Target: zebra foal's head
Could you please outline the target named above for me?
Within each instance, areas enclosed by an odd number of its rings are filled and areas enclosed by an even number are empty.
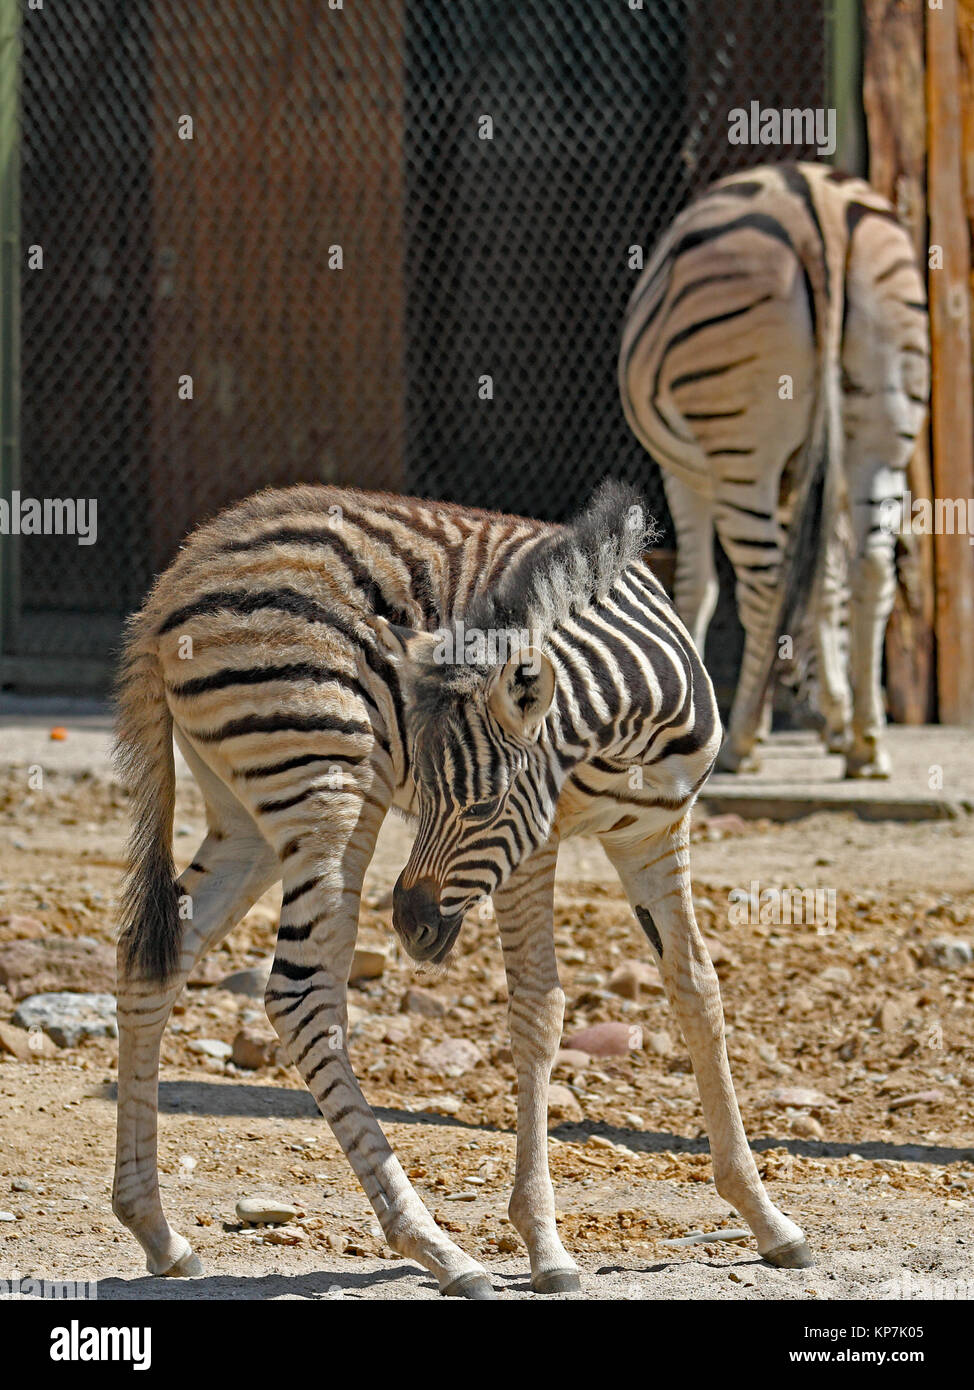
[[[555,679],[553,664],[538,647],[516,645],[510,655],[485,665],[482,648],[473,663],[465,659],[462,630],[429,634],[381,624],[380,637],[398,672],[405,705],[411,772],[418,798],[419,826],[413,849],[393,893],[393,924],[408,953],[416,960],[438,963],[448,955],[467,911],[490,896],[526,856],[548,839],[555,811],[557,790],[545,746],[539,737],[554,697]]]

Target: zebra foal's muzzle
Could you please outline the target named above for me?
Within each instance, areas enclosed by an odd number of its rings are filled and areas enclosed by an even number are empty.
[[[462,913],[445,918],[439,908],[439,887],[430,879],[422,879],[407,889],[400,874],[393,892],[393,925],[408,954],[416,961],[438,963],[445,958],[453,944],[462,920]]]

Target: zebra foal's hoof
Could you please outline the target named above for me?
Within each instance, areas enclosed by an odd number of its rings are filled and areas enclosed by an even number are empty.
[[[762,1254],[762,1258],[769,1263],[781,1268],[805,1268],[814,1266],[815,1262],[811,1251],[806,1241],[798,1240],[775,1248]]]
[[[531,1287],[535,1293],[544,1295],[579,1292],[581,1291],[580,1275],[578,1270],[573,1268],[567,1268],[541,1272],[531,1277]]]
[[[183,1278],[198,1277],[203,1274],[203,1268],[200,1258],[193,1249],[189,1248],[186,1253],[177,1260],[157,1277],[170,1278]]]
[[[469,1299],[474,1300],[496,1300],[496,1294],[485,1273],[479,1272],[473,1272],[459,1276],[444,1287],[440,1291],[443,1296]]]

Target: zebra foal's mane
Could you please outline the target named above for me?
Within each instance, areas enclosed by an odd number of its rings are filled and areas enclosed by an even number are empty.
[[[607,479],[574,521],[555,529],[517,558],[494,585],[476,594],[461,617],[466,632],[528,632],[531,642],[540,645],[551,631],[571,617],[581,613],[603,598],[624,572],[654,543],[659,532],[638,489],[627,484]],[[449,717],[451,703],[470,695],[487,678],[492,666],[467,660],[423,667],[412,687],[417,709],[424,718]]]
[[[656,525],[648,515],[643,497],[635,487],[613,480],[605,480],[583,511],[572,522],[552,532],[549,538],[529,550],[502,575],[498,583],[476,596],[465,615],[466,625],[483,629],[525,628],[542,635],[605,596],[617,579],[656,539]]]

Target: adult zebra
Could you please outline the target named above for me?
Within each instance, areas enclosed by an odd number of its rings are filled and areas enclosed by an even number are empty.
[[[283,911],[266,1003],[269,1016],[356,1172],[392,1247],[433,1271],[444,1293],[491,1297],[487,1275],[434,1224],[394,1156],[359,1088],[346,1049],[346,984],[357,928],[360,890],[380,824],[390,804],[419,815],[416,842],[394,893],[393,922],[407,952],[417,960],[442,961],[471,905],[493,894],[509,983],[512,1044],[518,1078],[518,1140],[510,1218],[526,1242],[537,1292],[578,1288],[578,1271],[559,1240],[547,1160],[547,1089],[565,1004],[553,952],[553,881],[559,838],[583,832],[601,838],[646,934],[690,1050],[711,1139],[717,1188],[751,1225],[764,1257],[785,1267],[811,1263],[801,1230],[771,1205],[747,1145],[728,1068],[717,979],[693,915],[689,867],[689,812],[720,745],[712,688],[690,639],[642,556],[647,528],[638,494],[609,483],[574,525],[562,527],[411,499],[326,488],[263,492],[193,534],[131,625],[120,684],[119,764],[133,791],[135,819],[119,949],[119,1101],[114,1210],[144,1246],[153,1274],[194,1275],[200,1262],[162,1213],[155,1162],[159,1044],[171,1006],[194,963],[226,934],[265,888],[283,878]],[[171,843],[174,794],[173,734],[204,794],[209,831],[188,868],[175,880]],[[508,632],[516,633],[509,656],[489,649]]]
[[[766,709],[778,638],[798,635],[809,606],[826,742],[846,755],[847,777],[886,777],[889,773],[881,677],[883,636],[895,594],[893,510],[904,494],[905,473],[925,412],[928,390],[928,343],[924,285],[909,239],[887,202],[862,181],[815,164],[781,164],[754,169],[717,182],[683,212],[661,239],[634,290],[626,314],[618,370],[623,406],[631,428],[660,466],[678,540],[675,604],[701,652],[718,595],[713,543],[715,530],[736,574],[737,606],[747,639],[721,765],[731,770],[755,765],[753,749]],[[845,515],[852,524],[848,680],[839,644],[845,549],[839,526]]]

